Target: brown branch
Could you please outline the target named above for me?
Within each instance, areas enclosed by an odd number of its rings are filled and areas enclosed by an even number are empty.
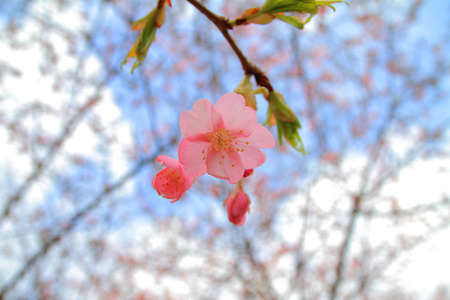
[[[262,283],[262,288],[264,289],[264,293],[262,294],[258,293],[262,298],[263,299],[277,299],[269,277],[267,273],[265,268],[260,265],[255,259],[253,252],[253,251],[250,239],[244,238],[244,247],[246,255],[247,255],[254,272],[258,272],[261,277]]]
[[[250,74],[254,76],[256,83],[260,86],[266,87],[269,91],[273,91],[270,81],[265,75],[263,71],[257,66],[248,60],[246,56],[242,52],[234,40],[230,35],[228,31],[234,28],[229,24],[228,19],[222,16],[216,14],[212,12],[201,3],[196,0],[186,0],[190,3],[195,7],[203,14],[212,22],[213,22],[225,38],[241,62],[242,68],[246,74]]]
[[[346,260],[347,256],[350,246],[355,227],[357,217],[360,211],[361,199],[359,195],[353,197],[353,206],[352,210],[350,214],[350,220],[347,226],[345,233],[344,241],[339,251],[339,255],[338,264],[336,268],[336,273],[334,282],[330,290],[330,295],[329,299],[332,300],[336,299],[337,293],[342,281],[343,273]]]
[[[53,142],[48,151],[45,157],[36,164],[35,168],[22,185],[13,195],[9,197],[3,210],[0,215],[0,221],[4,220],[8,216],[13,205],[21,199],[31,187],[33,184],[49,166],[64,143],[73,132],[86,113],[102,98],[97,94],[86,102],[72,119],[69,120],[64,127],[58,139]],[[101,85],[101,86],[105,84],[106,80]]]
[[[20,270],[0,291],[0,299],[6,299],[6,294],[13,289],[35,264],[49,252],[49,250],[75,228],[79,220],[100,205],[105,198],[107,196],[120,188],[143,169],[145,167],[157,157],[150,157],[142,160],[134,167],[126,173],[115,183],[105,187],[101,193],[88,205],[77,213],[70,219],[65,227],[61,231],[46,242],[39,251],[26,261]],[[155,152],[157,153],[161,153],[162,147]]]

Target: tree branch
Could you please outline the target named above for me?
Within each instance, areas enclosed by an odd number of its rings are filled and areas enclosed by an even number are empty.
[[[101,193],[87,206],[79,211],[72,217],[64,228],[45,243],[39,251],[26,261],[20,270],[0,291],[0,299],[6,299],[6,294],[13,289],[16,285],[28,272],[37,262],[40,259],[44,257],[55,244],[65,237],[64,236],[75,228],[80,219],[100,205],[105,198],[107,196],[121,187],[138,173],[152,161],[157,157],[153,156],[142,160],[134,167],[126,173],[115,183],[105,187]],[[160,154],[160,149],[155,152]]]
[[[242,52],[233,39],[230,35],[228,30],[234,29],[229,23],[227,18],[218,15],[212,12],[201,3],[196,0],[186,0],[190,3],[195,7],[203,14],[212,22],[213,22],[225,38],[239,59],[241,63],[243,69],[246,74],[250,74],[254,76],[256,83],[260,86],[266,87],[269,91],[273,91],[270,81],[265,75],[263,71],[257,66],[248,60],[246,56]]]
[[[331,287],[329,299],[332,300],[336,299],[337,294],[342,280],[344,268],[347,256],[350,246],[355,227],[357,217],[360,211],[361,199],[359,195],[353,197],[353,206],[352,210],[350,214],[350,220],[348,224],[345,232],[344,241],[339,251],[339,255],[338,264],[336,268],[336,275],[334,282]]]

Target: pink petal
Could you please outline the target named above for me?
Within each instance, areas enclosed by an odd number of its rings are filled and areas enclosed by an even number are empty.
[[[184,188],[185,192],[186,191],[193,185],[194,181],[195,178],[187,175],[185,174],[183,174],[183,177],[185,181]]]
[[[224,151],[218,152],[213,150],[208,153],[206,161],[207,169],[207,173],[215,177],[228,180],[230,184],[234,184],[238,182],[243,176],[245,170],[238,153],[234,150],[230,150],[229,153]]]
[[[183,139],[179,147],[178,152],[178,156],[180,161],[183,165],[183,169],[184,173],[190,176],[195,177],[200,177],[206,173],[206,165],[204,159],[208,151],[208,142],[199,141],[197,142],[192,142],[187,139]]]
[[[203,135],[210,132],[214,131],[218,126],[222,124],[221,118],[219,114],[214,109],[213,104],[209,100],[205,99],[200,99],[195,101],[193,105],[193,111],[185,110],[187,111],[182,112],[179,118],[179,122],[180,130],[184,138],[194,141]]]
[[[240,159],[243,164],[245,169],[252,169],[260,166],[266,161],[266,157],[265,153],[257,148],[253,147],[245,146],[241,146],[241,150],[245,150],[240,152],[239,151]]]
[[[240,138],[239,140],[243,142],[248,142],[248,146],[251,146],[257,148],[266,148],[266,149],[274,147],[274,139],[272,135],[265,127],[258,123],[257,124],[253,133],[247,138]]]
[[[225,156],[223,164],[224,164],[225,172],[227,174],[228,178],[228,182],[231,184],[235,184],[244,177],[243,176],[245,169],[244,165],[241,160],[240,155],[234,150],[230,150]]]
[[[245,99],[242,95],[234,93],[229,93],[222,96],[217,102],[215,106],[215,110],[221,115],[223,122],[223,126],[230,131],[238,133],[237,136],[242,136],[247,137],[251,135],[255,129],[257,122],[257,118],[256,113],[254,109],[245,105]]]
[[[172,158],[165,155],[159,155],[155,160],[158,162],[162,162],[165,166],[171,169],[180,169],[180,164],[178,160]]]
[[[228,179],[228,177],[225,171],[222,156],[223,156],[222,152],[217,152],[216,150],[212,149],[208,154],[206,160],[207,173],[215,177],[222,179]]]

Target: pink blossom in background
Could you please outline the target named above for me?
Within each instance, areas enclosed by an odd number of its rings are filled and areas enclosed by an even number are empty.
[[[251,202],[247,194],[241,191],[234,193],[227,198],[224,203],[227,207],[228,218],[230,222],[236,225],[241,226],[245,223],[246,218],[246,214],[250,211],[250,206]]]
[[[259,148],[271,148],[275,145],[273,137],[267,129],[257,122],[256,112],[253,108],[246,106],[244,97],[235,93],[230,93],[222,96],[214,106],[209,100],[203,99],[198,100],[194,103],[192,111],[185,111],[180,115],[179,122],[180,128],[183,138],[178,151],[180,161],[184,166],[184,171],[191,176],[198,177],[207,173],[215,177],[228,180],[230,184],[235,184],[243,177],[245,169],[252,169],[262,165],[266,159],[266,155]]]
[[[161,196],[168,199],[171,199],[171,203],[175,202],[181,198],[184,194],[192,185],[194,181],[194,177],[187,175],[183,170],[183,165],[177,160],[167,156],[163,155],[159,155],[156,159],[156,161],[160,162],[167,167],[163,169],[156,174],[152,181],[152,186],[158,193]]]

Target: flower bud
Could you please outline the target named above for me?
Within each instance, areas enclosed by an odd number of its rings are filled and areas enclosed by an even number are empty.
[[[273,113],[274,113],[276,118],[283,121],[288,122],[294,122],[296,118],[295,114],[292,111],[286,103],[282,94],[276,91],[273,91],[269,93],[269,104]]]
[[[245,169],[244,173],[243,178],[250,176],[254,173],[254,169]]]
[[[248,195],[241,191],[239,191],[234,193],[227,198],[224,203],[227,207],[228,218],[230,222],[236,225],[241,226],[245,223],[246,218],[246,214],[250,211],[250,206],[251,202]]]
[[[252,89],[252,85],[250,79],[251,75],[247,74],[246,74],[244,78],[239,84],[234,91],[235,92],[244,96],[245,101],[245,105],[253,108],[257,111],[257,106],[255,94],[261,94],[268,95],[268,90],[264,87],[260,87],[254,90]]]
[[[279,144],[282,145],[282,137],[284,136],[287,141],[291,144],[293,148],[302,153],[306,154],[301,138],[297,130],[301,128],[299,120],[286,103],[282,94],[276,91],[269,92],[268,101],[269,99],[269,106],[267,115],[267,119],[263,125],[268,123],[270,127],[275,123],[277,124],[278,136]]]

